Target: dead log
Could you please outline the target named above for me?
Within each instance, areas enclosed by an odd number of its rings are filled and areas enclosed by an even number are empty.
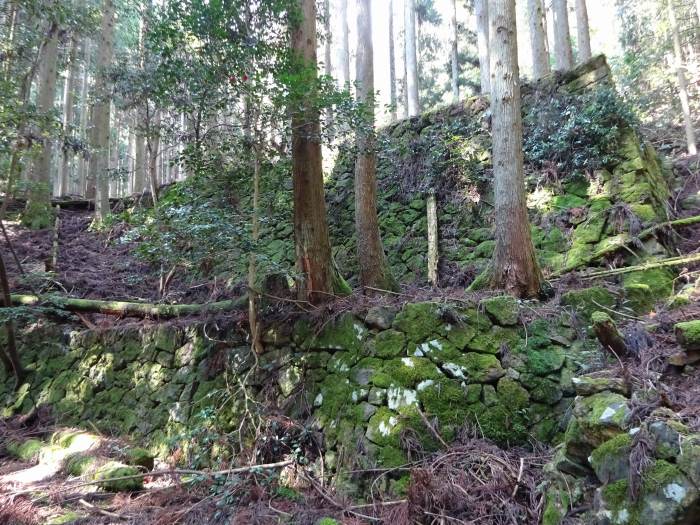
[[[615,323],[609,315],[604,312],[598,311],[593,313],[592,317],[593,329],[596,336],[605,349],[611,351],[619,358],[628,355],[628,350],[623,336],[619,331]]]
[[[45,296],[14,294],[10,297],[14,306],[47,306],[72,312],[87,313],[97,313],[122,317],[157,318],[162,319],[204,314],[213,314],[247,308],[247,296],[245,296],[230,300],[200,304],[159,304],[74,298],[61,296]]]

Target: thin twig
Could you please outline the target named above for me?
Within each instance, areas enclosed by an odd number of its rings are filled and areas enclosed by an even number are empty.
[[[83,506],[92,511],[111,518],[118,519],[128,519],[128,518],[119,514],[113,513],[100,508],[92,504],[81,498],[76,501]]]

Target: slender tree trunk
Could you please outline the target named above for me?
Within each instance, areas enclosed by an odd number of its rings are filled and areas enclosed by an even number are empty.
[[[298,292],[301,299],[316,302],[324,300],[340,287],[340,279],[333,266],[326,212],[321,151],[319,115],[315,103],[317,93],[316,17],[315,0],[299,0],[301,19],[297,26],[292,28],[291,43],[296,65],[309,85],[304,97],[296,97],[291,100],[292,126],[292,162],[294,209],[294,221],[297,267],[300,278],[298,282]]]
[[[324,74],[330,77],[332,77],[331,44],[332,44],[331,29],[331,19],[330,0],[324,0],[324,30],[325,34],[324,51]],[[333,138],[333,108],[328,106],[326,113],[326,128],[329,132],[329,137],[332,142]]]
[[[128,140],[128,151],[127,172],[128,174],[127,183],[125,187],[125,195],[133,194],[134,181],[135,165],[136,142],[135,125],[135,119],[133,117],[129,119],[128,129],[129,127]]]
[[[532,297],[539,292],[541,275],[537,264],[529,227],[523,169],[522,121],[518,63],[515,0],[491,0],[490,5],[490,45],[491,95],[494,181],[495,228],[495,248],[492,265],[491,284],[519,297]]]
[[[675,67],[680,101],[684,120],[688,153],[691,155],[697,155],[697,149],[695,132],[690,110],[687,82],[679,31],[673,0],[667,0],[667,6],[669,22],[673,43]]]
[[[552,0],[553,21],[554,35],[554,46],[556,70],[562,72],[570,70],[573,66],[573,54],[572,50],[569,26],[567,0]]]
[[[579,62],[582,63],[590,59],[592,55],[590,37],[589,23],[586,0],[576,0],[576,8],[578,56]]]
[[[339,15],[341,26],[341,30],[339,50],[339,60],[338,64],[341,83],[341,87],[348,89],[351,81],[350,72],[350,59],[349,36],[348,11],[348,0],[340,0]]]
[[[477,43],[479,59],[480,73],[480,82],[482,95],[490,92],[490,75],[489,40],[489,4],[488,0],[475,0],[475,13],[477,29]]]
[[[18,387],[25,375],[16,347],[14,324],[11,320],[5,323],[5,332],[7,353],[0,351],[0,359],[8,372],[14,372]],[[5,264],[1,252],[0,254],[0,285],[2,289],[2,298],[3,306],[8,308],[12,307],[12,302]]]
[[[415,0],[405,0],[405,60],[407,76],[406,80],[408,96],[408,112],[409,116],[414,116],[420,114],[419,89],[417,53],[416,22]]]
[[[52,223],[51,196],[51,180],[50,176],[53,145],[51,138],[44,138],[42,150],[39,155],[34,161],[31,169],[26,207],[22,219],[23,224],[33,229],[40,229],[49,227]],[[40,61],[38,83],[39,90],[37,103],[38,109],[42,114],[47,114],[53,110],[55,100],[59,36],[59,28],[57,22],[51,22],[47,37]]]
[[[542,0],[528,0],[528,7],[529,31],[531,46],[533,69],[533,76],[536,81],[542,78],[551,72],[549,56],[547,46],[546,25],[543,24],[544,16],[544,12],[542,4]]]
[[[358,101],[364,105],[364,114],[367,120],[357,131],[357,156],[355,168],[355,216],[358,256],[360,272],[360,285],[390,290],[396,288],[382,244],[377,213],[376,150],[374,126],[374,75],[371,9],[370,0],[357,0],[357,48],[356,65],[357,95]]]
[[[160,136],[161,114],[160,110],[155,110],[152,121],[149,126],[149,133],[146,141],[147,145],[149,168],[149,182],[154,205],[157,204],[159,183],[158,178],[158,162],[160,146]]]
[[[89,78],[89,71],[91,59],[90,40],[84,41],[84,58],[83,73],[80,97],[80,138],[86,137],[89,120],[88,92]],[[84,152],[80,157],[78,165],[78,193],[88,198],[86,185],[87,183],[87,175],[88,161]]]
[[[73,125],[75,97],[75,92],[78,74],[78,62],[77,58],[79,45],[75,34],[70,41],[69,62],[64,87],[64,100],[63,123],[64,133],[68,133],[71,129]],[[72,154],[68,148],[62,152],[62,157],[59,166],[58,179],[59,183],[58,194],[63,197],[69,193],[70,169],[70,162]]]
[[[113,55],[113,47],[115,12],[113,0],[104,0],[103,5],[102,22],[97,64],[98,70],[95,86],[95,94],[96,100],[93,106],[93,120],[91,144],[93,148],[90,163],[90,171],[95,181],[95,220],[99,223],[105,220],[110,211],[109,200],[109,158],[111,98],[106,70],[110,67]]]
[[[394,18],[395,11],[394,8],[394,0],[389,0],[389,54],[390,76],[390,94],[391,116],[392,122],[397,120],[397,108],[398,104],[397,97],[397,83],[396,66],[395,43]]]
[[[451,27],[452,38],[451,59],[451,83],[453,100],[456,104],[459,100],[460,95],[459,90],[459,66],[458,43],[457,5],[456,4],[456,0],[452,0]]]

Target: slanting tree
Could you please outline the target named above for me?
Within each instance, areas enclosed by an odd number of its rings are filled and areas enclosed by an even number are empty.
[[[685,127],[687,146],[688,151],[690,155],[697,155],[696,139],[693,121],[691,116],[686,75],[685,71],[684,60],[676,12],[673,4],[674,0],[667,0],[667,10],[670,30],[673,43],[675,68],[677,78],[678,92],[681,104]]]
[[[291,34],[291,44],[293,56],[295,79],[299,84],[290,96],[290,108],[292,115],[292,159],[294,223],[297,269],[300,276],[298,280],[298,294],[301,299],[316,302],[326,300],[333,292],[347,292],[347,286],[337,272],[333,264],[326,211],[322,165],[319,113],[317,105],[317,67],[316,10],[315,0],[299,0],[299,17],[294,22]]]
[[[29,183],[26,206],[21,222],[26,226],[33,229],[47,228],[52,223],[51,200],[51,182],[50,175],[53,147],[52,136],[44,136],[41,151],[33,163],[29,175]],[[37,102],[37,110],[48,117],[54,108],[57,74],[58,48],[60,35],[59,25],[55,20],[51,20],[48,24],[47,34],[40,55],[37,82],[38,89]]]
[[[488,0],[474,0],[475,12],[477,31],[477,43],[479,59],[481,93],[485,94],[490,92],[490,79],[489,38],[489,4]]]
[[[420,114],[419,87],[418,73],[417,50],[416,17],[415,0],[405,0],[405,7],[404,11],[405,19],[404,29],[405,57],[404,61],[406,69],[406,86],[408,98],[408,112],[409,116],[414,116]]]
[[[546,27],[544,24],[544,13],[542,0],[528,0],[529,34],[530,38],[533,67],[533,77],[537,80],[547,75],[551,72],[547,42]]]
[[[528,220],[523,168],[523,142],[516,25],[515,0],[493,0],[489,3],[490,31],[490,47],[491,96],[494,184],[495,226],[495,247],[491,271],[491,285],[519,297],[530,297],[539,293],[541,276],[537,263]]]
[[[357,38],[356,61],[357,99],[362,104],[363,124],[357,132],[357,155],[355,167],[355,218],[358,256],[360,272],[360,285],[389,290],[396,289],[396,284],[391,274],[381,239],[377,213],[376,146],[374,127],[374,75],[371,9],[370,0],[357,0]]]
[[[113,0],[104,0],[102,11],[102,21],[97,64],[98,69],[94,92],[95,99],[92,110],[92,124],[90,145],[92,150],[89,166],[90,175],[95,181],[95,219],[98,223],[103,221],[109,213],[109,153],[111,94],[109,86],[107,70],[112,63],[115,16],[115,10]]]
[[[555,63],[557,71],[565,71],[570,70],[573,66],[573,55],[571,43],[568,15],[568,9],[567,0],[552,0]]]
[[[590,59],[592,55],[590,37],[589,23],[586,0],[576,0],[576,10],[575,8],[577,23],[577,34],[578,56],[579,62],[584,62]]]

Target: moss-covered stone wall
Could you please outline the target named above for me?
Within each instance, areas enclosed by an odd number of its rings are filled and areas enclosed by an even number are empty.
[[[21,354],[30,374],[26,383],[13,393],[13,378],[4,378],[0,390],[3,416],[27,412],[42,402],[53,406],[60,424],[73,424],[118,435],[131,435],[163,455],[193,440],[196,434],[215,428],[224,434],[238,429],[246,407],[241,387],[253,398],[322,432],[327,468],[334,469],[337,463],[394,466],[405,462],[416,447],[428,450],[438,448],[440,438],[449,442],[466,423],[501,444],[522,443],[531,437],[548,442],[562,430],[560,419],[570,405],[573,390],[571,375],[589,356],[589,342],[579,339],[571,325],[571,315],[534,314],[511,297],[495,297],[473,304],[413,303],[400,308],[378,307],[355,313],[344,313],[318,326],[307,319],[268,327],[264,333],[265,353],[253,356],[243,334],[202,326],[167,325],[64,332],[54,325],[36,326],[22,334]]]

